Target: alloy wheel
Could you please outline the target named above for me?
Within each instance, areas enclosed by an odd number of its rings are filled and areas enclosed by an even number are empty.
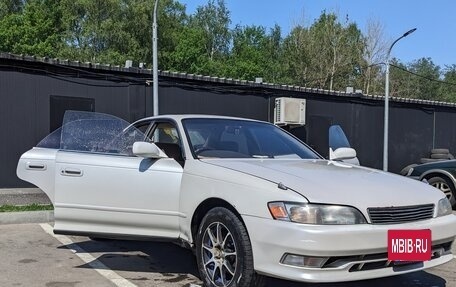
[[[432,184],[433,187],[437,188],[443,192],[450,201],[453,199],[453,194],[448,184],[444,182],[440,182],[440,181]]]
[[[215,286],[225,287],[229,285],[233,279],[236,273],[237,255],[236,243],[229,229],[223,224],[219,222],[214,222],[206,228],[203,236],[201,252],[204,269],[208,277]]]

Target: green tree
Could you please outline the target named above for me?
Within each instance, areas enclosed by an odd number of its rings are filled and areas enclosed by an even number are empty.
[[[323,76],[320,82],[320,86],[329,88],[330,90],[335,89],[342,89],[348,84],[353,81],[354,76],[359,72],[356,66],[362,58],[362,41],[361,32],[355,23],[349,23],[348,18],[343,25],[339,20],[336,14],[323,12],[320,17],[310,29],[313,34],[313,39],[314,46],[312,59],[319,61],[313,63],[319,67],[320,73]]]
[[[62,51],[61,56],[73,59],[77,59],[83,61],[100,62],[116,64],[122,63],[126,59],[132,57],[137,46],[135,40],[125,28],[129,6],[118,0],[63,0],[65,7],[65,17],[67,20],[66,41],[68,44],[67,48]]]
[[[410,98],[412,93],[411,89],[413,85],[413,79],[411,74],[407,72],[407,65],[401,62],[396,58],[392,58],[390,61],[390,69],[389,86],[390,84],[389,90],[390,96],[395,97],[401,97]],[[383,78],[383,84],[384,82],[384,76]]]
[[[0,20],[6,16],[10,14],[17,13],[21,12],[23,10],[24,2],[23,0],[0,0]]]
[[[439,91],[439,98],[445,101],[454,102],[456,102],[456,64],[451,64],[453,65],[447,65],[444,69],[444,74],[443,81],[447,83],[446,84],[444,83],[440,84]]]
[[[153,1],[133,0],[61,0],[65,2],[65,7],[67,23],[66,36],[67,47],[62,53],[63,57],[85,61],[100,62],[115,64],[122,64],[128,59],[148,63],[151,67],[152,49],[152,17]],[[157,17],[158,27],[159,69],[165,69],[169,68],[169,54],[176,46],[187,17],[185,13],[185,7],[177,1],[169,0],[161,0],[159,4]]]
[[[265,50],[266,60],[265,58],[266,65],[266,69],[264,73],[265,81],[273,83],[280,83],[286,80],[286,76],[283,63],[284,52],[284,48],[281,30],[280,26],[276,25],[270,29],[270,32],[266,39]]]
[[[229,64],[227,67],[227,74],[229,77],[252,80],[256,77],[263,77],[266,66],[266,62],[267,60],[265,51],[266,47],[267,39],[265,28],[260,26],[250,26],[242,27],[237,25],[232,32],[233,42],[233,46],[230,57]]]
[[[212,61],[226,57],[228,53],[231,36],[229,26],[231,22],[230,17],[230,13],[225,4],[224,0],[211,0],[204,6],[198,7],[195,13],[191,18],[190,23],[193,27],[198,27],[204,31],[204,37],[200,40],[204,42],[207,57]]]
[[[366,94],[374,93],[375,94],[380,91],[384,92],[383,85],[379,85],[379,84],[383,78],[381,72],[381,68],[380,64],[385,62],[388,45],[384,35],[384,29],[382,23],[376,20],[368,19],[366,33],[364,36],[364,43],[363,56],[366,66],[363,70],[363,89]]]
[[[204,44],[201,40],[204,36],[204,30],[194,27],[185,27],[182,32],[182,36],[176,47],[169,55],[169,69],[176,71],[185,72],[197,74],[201,74],[210,69],[209,58],[205,55],[206,48]]]
[[[304,86],[309,85],[309,83],[318,77],[311,68],[311,49],[314,47],[311,43],[311,37],[309,30],[302,26],[296,26],[291,31],[289,35],[284,39],[283,50],[284,50],[282,58],[283,65],[286,72],[286,76],[284,80],[285,83],[294,84]]]
[[[364,45],[362,34],[356,25],[348,21],[341,23],[336,14],[323,12],[317,20],[308,28],[301,26],[294,27],[290,34],[285,38],[285,61],[290,78],[290,83],[329,89],[343,89],[348,85],[352,85],[358,80],[364,64],[362,56]]]
[[[437,100],[439,99],[439,85],[438,81],[440,77],[440,67],[434,64],[431,58],[422,58],[412,62],[408,66],[408,70],[420,76],[413,76],[413,85],[414,86],[410,87],[411,92],[410,97],[422,99]]]
[[[64,44],[62,34],[63,30],[61,9],[59,0],[28,0],[25,5],[22,11],[16,13],[12,12],[5,16],[0,21],[0,50],[20,54],[24,54],[53,57],[57,56],[58,52]]]

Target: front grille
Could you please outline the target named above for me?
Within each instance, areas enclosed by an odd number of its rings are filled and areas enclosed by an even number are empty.
[[[368,213],[372,224],[394,224],[406,222],[410,222],[429,219],[433,217],[434,211],[434,204],[430,204],[426,205],[409,206],[393,207],[380,207],[368,208]]]

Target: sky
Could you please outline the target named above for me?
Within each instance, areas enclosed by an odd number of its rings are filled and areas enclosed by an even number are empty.
[[[392,41],[399,37],[412,28],[418,28],[415,32],[397,43],[392,50],[392,56],[397,58],[402,62],[407,63],[423,57],[430,57],[434,63],[443,68],[447,65],[456,64],[456,0],[319,0],[224,0],[231,13],[232,27],[237,24],[246,25],[259,25],[269,28],[277,24],[282,27],[282,36],[286,36],[296,23],[310,26],[323,10],[330,12],[335,12],[343,19],[348,16],[349,20],[357,23],[358,26],[364,33],[368,19],[374,19],[383,24],[386,39]],[[180,0],[187,8],[187,13],[192,14],[198,6],[207,4],[208,0]]]

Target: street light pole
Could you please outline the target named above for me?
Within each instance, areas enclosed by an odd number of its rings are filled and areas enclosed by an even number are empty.
[[[384,141],[383,148],[384,146],[383,155],[383,170],[388,172],[388,145],[389,123],[389,77],[390,61],[390,57],[391,51],[393,47],[398,41],[416,31],[416,28],[410,30],[405,33],[391,44],[387,53],[386,63],[386,67],[385,78],[386,76],[385,86],[384,121]]]
[[[153,110],[153,115],[155,116],[159,115],[159,109],[158,104],[159,106],[158,93],[158,71],[157,38],[157,11],[158,1],[160,0],[155,0],[154,8],[153,13],[153,33],[152,38],[153,46],[152,44],[153,56]]]

